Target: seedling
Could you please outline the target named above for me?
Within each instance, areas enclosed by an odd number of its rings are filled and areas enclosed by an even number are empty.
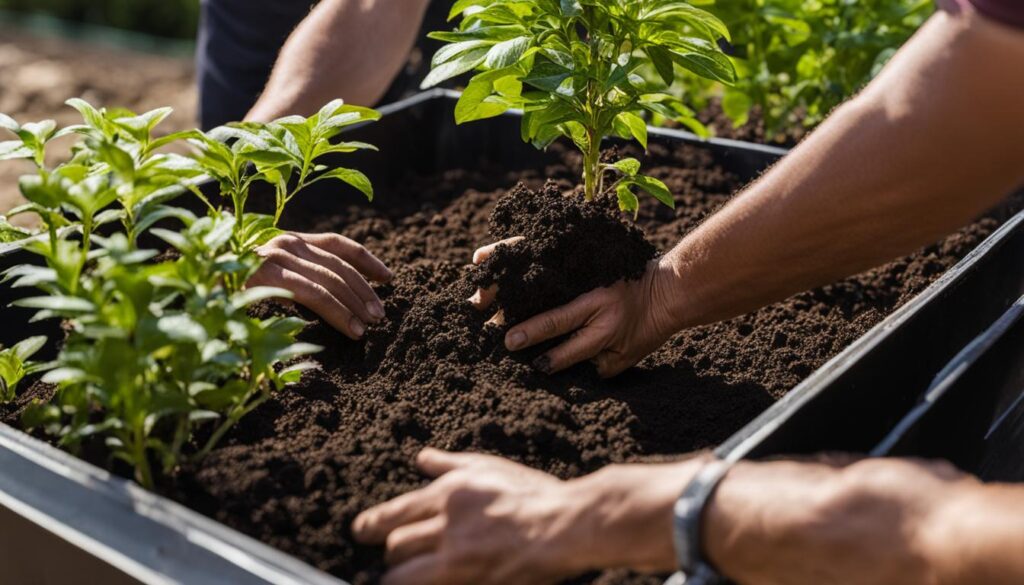
[[[43,294],[17,301],[15,305],[39,310],[34,319],[60,318],[68,327],[67,337],[56,361],[37,367],[25,361],[46,340],[30,339],[0,354],[0,399],[9,400],[22,377],[32,371],[46,371],[43,381],[58,386],[51,403],[37,402],[24,412],[25,427],[46,429],[66,448],[76,449],[88,440],[103,440],[113,457],[131,464],[139,484],[154,486],[153,461],[166,473],[186,458],[203,458],[233,425],[279,390],[297,382],[313,362],[294,362],[321,349],[294,339],[305,322],[284,318],[254,319],[246,311],[253,303],[269,298],[291,298],[287,290],[243,287],[262,262],[253,249],[273,236],[286,204],[301,190],[318,181],[338,178],[372,197],[373,191],[366,176],[352,169],[327,170],[316,161],[326,154],[373,148],[365,143],[330,143],[346,125],[378,118],[377,112],[333,102],[309,119],[294,117],[263,125],[243,124],[205,134],[195,131],[154,138],[154,129],[171,111],[165,108],[139,115],[127,111],[98,109],[80,100],[70,100],[86,123],[58,131],[52,121],[21,126],[4,115],[0,122],[19,139],[4,145],[5,158],[24,158],[36,162],[37,171],[19,182],[28,203],[11,213],[36,213],[49,237],[27,242],[23,248],[44,258],[45,266],[19,265],[2,274],[15,287],[34,287]],[[244,213],[250,187],[256,180],[271,183],[278,191],[274,217]],[[74,133],[81,136],[70,161],[52,169],[45,167],[45,145],[54,138]],[[139,237],[147,233],[169,244],[177,259],[156,261],[159,251],[139,248]],[[210,201],[198,187],[208,177],[214,177],[232,208],[224,209]],[[191,191],[201,198],[209,212],[202,218],[171,203]],[[192,156],[160,153],[161,147],[187,141],[198,149]],[[201,445],[190,441],[199,423],[217,421]],[[96,227],[120,220],[120,228],[101,236]],[[4,222],[0,232],[21,236]]]
[[[248,233],[249,237],[239,243],[246,248],[261,244],[278,224],[286,206],[300,191],[315,183],[325,180],[339,180],[357,189],[372,201],[374,193],[370,180],[358,170],[343,168],[329,168],[317,162],[323,157],[332,154],[376,149],[372,145],[361,142],[330,142],[347,127],[380,119],[380,114],[374,110],[345,104],[340,100],[335,100],[310,117],[292,116],[269,123],[238,123],[216,129],[207,134],[195,133],[188,139],[198,150],[195,160],[203,171],[219,183],[223,194],[232,204],[239,233]],[[246,216],[245,209],[250,190],[255,182],[265,182],[274,186],[276,198],[275,213],[270,224],[256,216]]]
[[[33,337],[22,341],[11,348],[5,349],[0,345],[0,403],[5,403],[14,399],[18,385],[26,375],[29,375],[38,369],[38,365],[29,361],[46,343],[47,337]]]
[[[477,69],[456,106],[456,122],[461,123],[497,116],[514,107],[523,109],[522,139],[544,149],[559,137],[568,137],[583,153],[584,190],[586,201],[614,189],[622,210],[635,211],[639,204],[633,188],[646,191],[668,206],[674,206],[673,197],[662,181],[641,174],[637,159],[626,159],[613,164],[601,164],[601,140],[612,135],[635,140],[647,148],[647,127],[641,115],[646,110],[705,133],[692,111],[679,99],[664,92],[675,80],[677,66],[710,79],[730,84],[736,79],[733,65],[716,43],[730,34],[723,23],[712,15],[685,2],[649,0],[458,0],[451,9],[450,19],[463,16],[458,30],[432,33],[431,38],[449,43],[433,56],[433,69],[422,85],[426,88]],[[654,67],[659,76],[653,84],[636,73],[640,67]],[[615,181],[606,185],[605,174],[614,173]]]

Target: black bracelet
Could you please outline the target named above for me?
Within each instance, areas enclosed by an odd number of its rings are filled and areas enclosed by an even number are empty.
[[[706,464],[686,487],[674,506],[674,542],[680,571],[675,574],[667,581],[665,585],[715,585],[724,581],[720,574],[704,559],[701,550],[701,534],[703,514],[708,501],[721,481],[732,467],[733,463],[723,460],[715,460]]]

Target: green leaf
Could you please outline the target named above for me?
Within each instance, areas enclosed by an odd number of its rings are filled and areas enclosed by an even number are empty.
[[[622,124],[627,128],[629,132],[643,147],[646,151],[648,144],[648,135],[646,123],[642,118],[630,112],[622,112],[616,117],[616,121]]]
[[[661,46],[653,45],[646,49],[647,54],[651,60],[653,65],[664,82],[666,86],[671,86],[675,81],[675,72],[674,65],[671,53],[667,48]]]
[[[274,287],[253,287],[247,289],[232,296],[231,301],[232,307],[236,310],[240,310],[261,301],[271,299],[290,299],[294,298],[294,294],[290,291],[286,289]]]
[[[99,129],[103,129],[106,124],[104,117],[99,111],[87,102],[79,98],[73,98],[64,102],[78,111],[82,116],[84,121],[91,127]]]
[[[354,187],[364,194],[368,200],[372,201],[374,197],[374,191],[371,182],[367,176],[361,172],[356,170],[343,168],[336,168],[317,177],[316,181],[333,179],[340,180]]]
[[[188,314],[178,314],[159,318],[156,323],[156,328],[171,340],[178,342],[188,342],[198,344],[204,343],[208,338],[206,330]]]
[[[484,64],[489,69],[500,69],[512,66],[518,62],[530,47],[532,43],[532,37],[527,36],[523,36],[496,44],[488,52]]]
[[[639,172],[642,164],[635,158],[625,158],[611,165],[612,167],[616,169],[624,175],[630,177],[636,176]]]
[[[17,133],[20,128],[19,124],[12,118],[6,114],[0,113],[0,127],[9,131],[13,133]]]
[[[639,202],[635,194],[630,189],[630,184],[624,182],[618,184],[616,188],[617,196],[620,210],[626,212],[637,213],[639,206]]]
[[[32,159],[35,155],[35,150],[25,146],[21,140],[0,142],[0,161],[24,159]]]
[[[432,60],[432,67],[437,67],[471,50],[495,45],[494,41],[483,39],[473,39],[469,40],[450,44],[444,46],[436,52]]]
[[[11,348],[14,353],[21,361],[26,362],[42,348],[47,343],[47,337],[43,336],[35,336],[24,340],[18,343]]]
[[[629,183],[636,185],[637,187],[653,196],[661,202],[674,209],[675,207],[675,202],[673,197],[667,186],[662,181],[648,176],[638,175],[629,180]]]
[[[549,92],[556,92],[566,79],[572,76],[572,71],[560,65],[548,60],[539,60],[527,76],[522,79],[523,83],[530,85],[538,89]]]
[[[560,8],[563,15],[567,17],[577,17],[581,15],[583,10],[581,5],[580,0],[560,0]]]
[[[490,50],[487,46],[471,50],[433,69],[424,80],[421,85],[421,89],[428,89],[437,85],[447,80],[458,76],[474,69],[485,61]]]
[[[457,124],[498,116],[509,110],[515,104],[509,99],[494,95],[496,83],[486,76],[481,74],[472,80],[463,92],[455,107],[455,118]],[[521,92],[521,83],[519,87]]]
[[[18,300],[12,303],[12,306],[61,312],[74,313],[88,313],[96,310],[95,304],[81,298],[58,295],[53,296],[39,297],[34,297]]]
[[[753,101],[749,95],[737,90],[731,89],[725,92],[722,101],[723,112],[732,120],[734,127],[738,127],[742,126],[748,122],[750,110],[753,106]]]

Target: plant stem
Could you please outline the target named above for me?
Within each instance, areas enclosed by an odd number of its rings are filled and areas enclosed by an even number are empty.
[[[136,425],[134,436],[133,445],[136,481],[144,488],[153,490],[153,482],[152,475],[145,449],[145,438],[142,425]]]
[[[589,147],[584,155],[584,175],[585,197],[585,201],[591,201],[599,194],[600,168],[600,137],[591,134]]]
[[[217,445],[229,429],[247,414],[256,408],[268,399],[270,396],[264,393],[247,406],[244,406],[247,399],[240,405],[233,409],[226,420],[216,429],[204,446],[196,455],[196,459],[203,459]]]

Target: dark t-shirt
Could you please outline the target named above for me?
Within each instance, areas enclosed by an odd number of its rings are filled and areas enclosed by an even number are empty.
[[[1024,27],[1024,0],[935,0],[940,9],[955,13],[971,7],[987,17],[1011,26]]]
[[[971,0],[971,2],[979,12],[989,17],[1014,26],[1024,27],[1024,0]]]
[[[208,129],[233,121],[241,120],[256,102],[268,79],[278,55],[288,37],[316,4],[318,0],[201,0],[201,20],[197,46],[197,73],[199,89],[201,127]],[[397,100],[415,91],[428,71],[430,58],[440,44],[425,39],[427,32],[446,29],[447,2],[437,1],[429,8],[417,45],[406,68],[395,81],[384,98],[385,103]]]

